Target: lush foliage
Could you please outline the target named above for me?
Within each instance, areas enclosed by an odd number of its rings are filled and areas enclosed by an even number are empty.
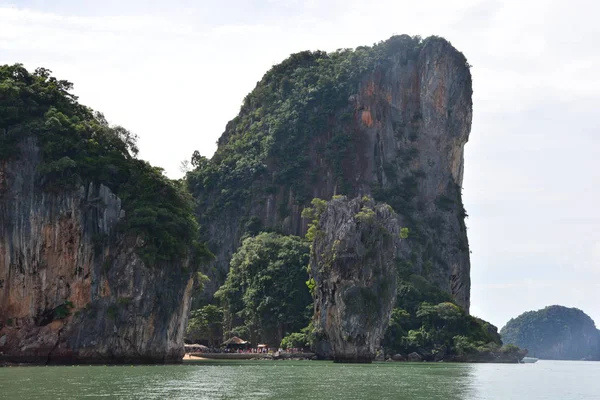
[[[124,231],[140,236],[144,243],[139,252],[148,263],[172,260],[191,255],[199,262],[210,254],[198,241],[198,227],[193,214],[193,201],[189,194],[180,183],[169,180],[163,175],[162,170],[136,158],[137,154],[136,136],[120,126],[110,126],[102,114],[96,113],[77,102],[77,97],[71,94],[72,83],[52,77],[49,70],[41,68],[30,74],[22,65],[0,66],[0,160],[19,156],[18,144],[28,137],[33,137],[42,150],[43,159],[39,168],[41,183],[47,191],[71,190],[91,182],[107,186],[122,199],[126,215],[121,227]]]
[[[298,331],[306,326],[310,320],[312,299],[306,285],[308,277],[306,270],[309,256],[309,244],[300,238],[292,236],[283,236],[273,233],[261,233],[257,236],[246,238],[231,260],[230,270],[224,284],[215,295],[222,302],[225,314],[226,330],[233,334],[246,334],[253,343],[259,341],[277,345],[287,333]]]
[[[400,229],[400,238],[403,239],[407,239],[409,236],[409,228],[405,227],[404,227]]]
[[[306,51],[292,55],[286,60],[269,71],[245,99],[238,116],[229,123],[224,134],[219,140],[219,147],[213,158],[208,160],[195,153],[192,162],[197,168],[187,176],[193,191],[207,203],[206,215],[212,215],[226,208],[238,206],[256,192],[262,195],[283,189],[291,189],[298,204],[305,205],[312,197],[312,186],[320,173],[334,173],[338,193],[351,194],[351,184],[344,163],[355,146],[351,125],[338,122],[353,121],[356,112],[348,98],[356,92],[360,78],[377,67],[390,63],[400,55],[407,61],[416,58],[423,43],[419,37],[397,36],[371,47],[360,47],[356,49],[342,49],[332,53]],[[314,162],[315,152],[327,162],[327,170],[321,170]],[[287,213],[284,206],[281,211]]]
[[[461,355],[471,352],[484,351],[484,349],[498,349],[502,343],[494,327],[488,323],[467,314],[459,307],[453,303],[449,295],[435,288],[420,276],[413,275],[400,281],[396,306],[392,313],[390,324],[385,336],[383,344],[389,352],[407,353],[425,350],[434,353],[441,352]]]
[[[312,243],[316,235],[318,230],[319,220],[322,214],[325,210],[327,205],[327,201],[318,198],[314,198],[311,202],[312,207],[308,207],[304,208],[301,214],[302,218],[309,220],[306,236],[305,236],[308,241]]]
[[[187,339],[194,342],[205,340],[209,345],[217,347],[219,345],[222,338],[223,324],[223,310],[219,307],[215,305],[207,305],[199,309],[192,311],[190,316],[186,334]]]
[[[285,350],[293,349],[308,350],[310,349],[313,343],[314,339],[314,328],[311,322],[307,327],[303,328],[300,332],[296,332],[286,335],[281,341],[280,347]]]
[[[541,358],[552,359],[569,359],[573,360],[588,359],[600,359],[600,334],[591,318],[582,311],[576,308],[569,308],[555,305],[536,311],[526,312],[508,322],[502,329],[500,333],[504,342],[509,343],[528,349],[530,355]]]

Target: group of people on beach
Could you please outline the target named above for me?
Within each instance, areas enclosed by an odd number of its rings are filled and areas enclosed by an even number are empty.
[[[279,349],[263,347],[244,348],[222,347],[211,347],[207,348],[204,348],[198,351],[194,351],[186,348],[186,353],[198,352],[207,353],[227,353],[250,354],[255,354],[282,353],[290,353],[294,354],[298,353],[302,353],[305,351],[300,348]]]

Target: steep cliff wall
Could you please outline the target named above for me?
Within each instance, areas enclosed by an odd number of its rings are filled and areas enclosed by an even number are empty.
[[[194,274],[201,262],[211,255],[198,240],[198,226],[193,215],[193,200],[180,184],[165,177],[161,170],[137,158],[136,136],[120,126],[110,126],[102,114],[78,103],[70,82],[54,78],[49,70],[42,68],[30,72],[20,64],[0,65],[0,361],[53,363],[58,362],[158,362],[179,361],[183,352],[183,338]]]
[[[82,362],[87,363],[142,362],[178,362],[183,356],[183,339],[192,285],[191,272],[184,272],[181,264],[147,267],[136,253],[136,238],[117,233],[117,224],[124,215],[120,199],[105,186],[93,183],[71,191],[48,192],[41,188],[38,170],[42,156],[35,137],[29,137],[18,146],[18,154],[0,165],[0,361],[43,363]]]
[[[471,77],[465,57],[442,38],[421,39],[403,35],[394,37],[373,47],[364,47],[332,53],[306,52],[296,54],[268,72],[247,97],[238,116],[228,124],[213,159],[195,159],[196,170],[188,175],[188,181],[198,200],[198,215],[211,249],[216,256],[210,290],[214,290],[224,281],[230,259],[244,234],[270,229],[297,235],[305,234],[307,223],[301,219],[301,211],[315,197],[329,199],[337,193],[352,197],[370,194],[377,200],[390,204],[398,214],[401,226],[410,228],[411,235],[402,245],[404,275],[419,274],[452,296],[467,312],[470,304],[470,260],[461,195],[464,146],[468,139],[472,118]]]
[[[400,239],[400,228],[397,216],[389,205],[376,203],[366,195],[363,199],[357,198],[349,201],[344,197],[331,200],[320,217],[311,250],[310,275],[315,280],[314,297],[314,324],[317,336],[328,341],[334,360],[338,362],[370,362],[374,359],[381,340],[387,327],[396,298],[396,265]],[[322,357],[327,355],[317,345],[317,354]]]

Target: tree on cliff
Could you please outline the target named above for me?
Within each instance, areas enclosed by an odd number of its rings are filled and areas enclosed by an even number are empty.
[[[596,328],[594,322],[589,316],[579,309],[553,305],[540,310],[526,312],[517,317],[510,320],[500,331],[504,343],[511,343],[529,350],[529,354],[539,358],[548,359],[576,360],[585,359],[600,360],[600,333]]]
[[[70,82],[54,78],[48,69],[40,68],[31,73],[20,64],[0,66],[0,127],[4,128],[0,133],[0,160],[6,160],[19,156],[18,144],[29,137],[34,137],[43,152],[43,159],[39,168],[40,180],[46,191],[75,190],[92,182],[109,187],[122,201],[126,213],[121,224],[122,231],[133,234],[144,240],[137,251],[150,266],[160,261],[169,261],[191,256],[197,266],[211,255],[200,241],[198,227],[194,214],[194,202],[185,186],[164,176],[163,170],[137,158],[138,150],[136,142],[137,136],[120,126],[110,126],[104,116],[77,102],[77,97],[70,93],[73,87]]]
[[[500,338],[495,327],[484,321],[469,315],[453,303],[450,295],[441,291],[417,275],[403,275],[400,269],[399,274],[398,294],[388,329],[383,340],[383,344],[387,351],[393,353],[407,353],[418,351],[429,354],[452,355],[461,355],[481,352],[483,353],[499,349],[501,345]]]
[[[215,295],[223,304],[226,330],[240,332],[247,331],[252,342],[261,341],[277,345],[286,334],[299,330],[307,325],[310,318],[310,310],[306,308],[311,304],[312,300],[306,284],[308,278],[306,269],[309,259],[309,246],[307,242],[295,236],[284,236],[274,233],[263,233],[246,238],[232,259],[229,272],[225,283]]]

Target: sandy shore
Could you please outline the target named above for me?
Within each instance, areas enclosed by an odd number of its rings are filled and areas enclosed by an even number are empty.
[[[183,360],[203,360],[207,359],[216,360],[269,360],[292,359],[296,360],[305,359],[311,359],[314,357],[314,353],[277,353],[273,354],[267,353],[192,353],[185,356]]]
[[[197,356],[186,354],[185,353],[183,360],[206,360],[207,358]]]

